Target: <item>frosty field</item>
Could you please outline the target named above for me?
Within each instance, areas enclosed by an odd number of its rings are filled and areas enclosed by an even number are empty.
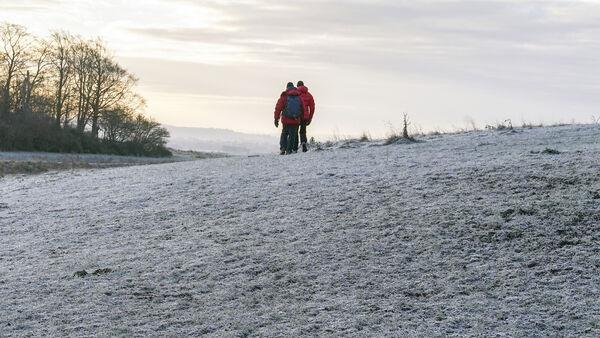
[[[427,137],[422,143],[379,146],[374,143],[350,143],[336,149],[289,156],[241,157],[108,169],[0,178],[0,336],[445,336],[600,336],[600,126],[567,126],[506,132],[485,132]]]
[[[80,169],[96,169],[167,163],[209,158],[227,157],[227,155],[219,153],[208,153],[189,151],[172,150],[174,156],[160,158],[91,154],[76,154],[33,152],[0,152],[0,178],[6,175],[31,174],[37,174],[49,171],[54,171]]]

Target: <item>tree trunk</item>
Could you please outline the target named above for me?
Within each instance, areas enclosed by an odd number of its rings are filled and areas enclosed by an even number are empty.
[[[99,132],[98,118],[98,114],[94,113],[93,117],[92,118],[92,130],[91,130],[93,138],[98,138]]]
[[[7,89],[6,88],[2,88],[2,92],[0,94],[0,118],[4,118],[8,115],[9,111],[10,99],[10,95]]]

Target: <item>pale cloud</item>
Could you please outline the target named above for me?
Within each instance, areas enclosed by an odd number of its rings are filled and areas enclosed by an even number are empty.
[[[597,37],[600,32],[600,8],[596,2],[554,1],[550,2],[496,1],[418,1],[332,1],[328,2],[310,1],[294,2],[285,6],[275,7],[280,1],[229,2],[185,1],[221,12],[224,19],[207,28],[131,29],[135,33],[171,41],[226,46],[236,51],[238,62],[251,61],[272,64],[317,65],[337,65],[344,64],[403,74],[413,69],[419,74],[442,76],[451,80],[461,75],[469,80],[479,77],[484,80],[494,79],[499,82],[521,79],[522,74],[555,78],[571,85],[569,79],[573,71],[581,73],[583,83],[595,82],[592,76],[586,76],[597,63],[600,48]]]
[[[284,82],[301,79],[310,83],[323,110],[321,123],[312,128],[324,133],[335,129],[358,133],[365,127],[375,134],[384,132],[386,121],[397,122],[400,111],[408,111],[423,127],[451,126],[468,114],[481,122],[509,118],[535,121],[568,120],[572,118],[587,121],[600,104],[600,3],[596,1],[432,1],[363,0],[301,1],[242,0],[222,1],[176,0],[125,1],[0,1],[0,20],[17,21],[38,31],[60,28],[87,36],[101,35],[109,42],[123,62],[139,76],[150,103],[149,112],[171,124],[217,126],[249,131],[268,132],[271,108]],[[30,6],[47,9],[34,21],[20,10],[9,6]],[[167,109],[167,102],[178,102],[177,119]],[[247,115],[260,123],[247,122]]]
[[[24,11],[31,10],[46,9],[52,6],[60,5],[62,1],[60,0],[30,0],[28,1],[18,1],[20,2],[12,1],[4,1],[0,2],[0,10],[15,11]]]

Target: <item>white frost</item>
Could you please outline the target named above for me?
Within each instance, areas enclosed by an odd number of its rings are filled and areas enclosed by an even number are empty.
[[[296,155],[220,159],[112,169],[67,172],[0,179],[0,336],[80,336],[84,335],[169,336],[209,335],[242,336],[430,336],[434,335],[529,336],[600,336],[600,170],[599,128],[595,126],[568,126],[503,133],[487,132],[429,137],[423,143],[386,146],[365,145]],[[74,278],[74,273],[85,269],[88,273],[107,267],[111,273]],[[548,147],[561,151],[558,155],[538,153]]]

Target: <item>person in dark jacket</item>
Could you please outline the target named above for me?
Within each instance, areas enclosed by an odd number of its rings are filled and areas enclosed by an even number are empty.
[[[302,152],[308,152],[307,137],[307,126],[311,124],[314,115],[315,109],[315,104],[314,99],[311,93],[309,93],[308,88],[305,86],[303,81],[298,81],[297,86],[305,111],[299,127],[300,139],[302,146]],[[298,149],[298,140],[295,144],[295,151],[299,150]]]
[[[288,82],[286,91],[282,92],[278,101],[277,102],[274,113],[274,124],[277,129],[279,126],[279,121],[281,120],[283,127],[280,140],[280,154],[282,155],[295,153],[294,148],[298,142],[298,129],[300,122],[304,117],[305,110],[300,97],[300,92],[294,87],[293,83]]]

